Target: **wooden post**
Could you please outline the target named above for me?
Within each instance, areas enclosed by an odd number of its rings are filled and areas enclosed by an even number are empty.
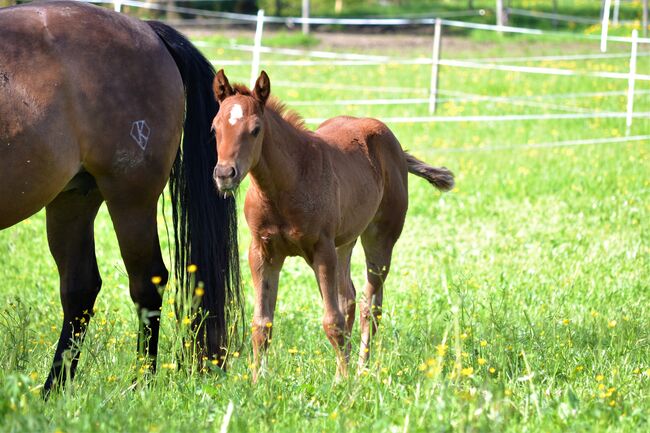
[[[122,2],[118,0],[113,0],[114,6],[114,11],[117,12],[121,12],[121,10]]]
[[[251,73],[250,88],[253,89],[256,81],[258,77],[260,61],[262,40],[263,29],[264,21],[264,9],[259,9],[257,16],[257,22],[254,43],[253,57],[251,67]]]
[[[441,36],[442,22],[440,18],[437,18],[435,22],[432,56],[431,76],[429,98],[429,113],[431,114],[435,113],[436,107],[438,80],[439,61],[440,57]]]
[[[602,20],[601,31],[601,41],[600,48],[601,52],[607,52],[607,40],[609,20],[611,5],[611,0],[605,0],[603,8]]]
[[[635,28],[632,32],[631,50],[630,65],[630,69],[628,81],[627,106],[626,127],[626,136],[629,136],[631,128],[633,116],[634,91],[635,85],[637,56],[638,36],[638,32]]]
[[[302,0],[302,18],[306,20],[309,19],[310,11],[310,0]],[[309,34],[310,30],[309,22],[307,21],[303,21],[302,26],[302,33],[305,34]]]

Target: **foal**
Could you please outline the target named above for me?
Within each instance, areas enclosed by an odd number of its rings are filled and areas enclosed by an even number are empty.
[[[255,297],[252,338],[254,354],[253,376],[256,381],[263,350],[269,346],[276,303],[280,271],[286,256],[302,256],[315,272],[324,305],[323,328],[337,355],[337,374],[346,375],[350,352],[350,334],[355,318],[355,290],[350,275],[350,260],[353,247],[360,235],[366,258],[367,282],[360,306],[361,340],[359,370],[363,367],[369,356],[370,341],[380,318],[384,283],[389,270],[393,247],[401,233],[408,205],[407,172],[424,178],[437,188],[446,191],[453,187],[453,174],[445,168],[433,168],[403,151],[398,141],[386,125],[376,119],[341,116],[327,120],[314,133],[308,130],[298,115],[288,110],[276,99],[269,100],[271,82],[263,70],[252,91],[241,85],[231,86],[222,69],[214,79],[214,93],[221,106],[213,122],[217,142],[218,162],[214,171],[215,182],[222,193],[233,193],[247,173],[251,174],[251,185],[246,196],[244,211],[252,236],[249,254]]]

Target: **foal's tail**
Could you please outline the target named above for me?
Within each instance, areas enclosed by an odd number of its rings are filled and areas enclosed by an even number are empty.
[[[148,23],[165,45],[179,68],[186,94],[186,109],[182,144],[173,166],[170,181],[170,190],[172,199],[175,249],[175,268],[180,290],[194,294],[194,283],[203,282],[202,310],[207,316],[204,323],[198,327],[198,340],[204,351],[203,355],[215,360],[222,366],[229,335],[237,335],[237,325],[243,327],[243,302],[240,286],[240,274],[237,235],[237,213],[233,197],[223,198],[215,189],[212,174],[217,158],[214,136],[211,132],[211,123],[219,108],[213,95],[212,85],[215,73],[211,64],[185,37],[171,27],[159,22],[149,21]],[[187,270],[189,264],[196,265],[196,280]]]
[[[417,176],[425,179],[435,187],[442,191],[450,191],[454,186],[454,176],[452,172],[445,167],[433,167],[427,164],[406,152],[404,152],[409,172]]]

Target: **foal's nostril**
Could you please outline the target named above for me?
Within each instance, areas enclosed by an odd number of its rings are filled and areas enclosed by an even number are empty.
[[[237,169],[233,166],[227,166],[217,165],[215,169],[215,174],[217,178],[224,179],[230,179],[235,178],[237,174]]]

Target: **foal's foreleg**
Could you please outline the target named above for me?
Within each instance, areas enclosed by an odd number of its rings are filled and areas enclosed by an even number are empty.
[[[257,382],[264,354],[271,340],[274,315],[276,305],[280,270],[284,261],[284,257],[276,257],[270,258],[265,256],[259,242],[254,239],[249,248],[249,262],[254,288],[254,310],[252,326],[252,339],[254,356],[253,371],[253,381]]]
[[[46,208],[47,233],[50,250],[56,262],[60,277],[60,293],[64,316],[61,332],[50,372],[44,385],[44,392],[46,396],[54,385],[63,385],[68,375],[71,379],[75,373],[85,332],[92,314],[96,297],[102,286],[96,260],[93,227],[93,223],[103,199],[98,190],[94,189],[86,194],[75,191],[62,192]],[[68,358],[65,353],[71,354]],[[66,373],[65,368],[70,368]]]
[[[319,286],[324,306],[324,310],[322,324],[327,337],[335,350],[337,358],[337,376],[347,376],[347,363],[345,351],[346,339],[346,320],[344,315],[339,306],[339,300],[337,286],[337,256],[334,242],[330,240],[322,240],[317,243],[314,253],[312,264]]]

